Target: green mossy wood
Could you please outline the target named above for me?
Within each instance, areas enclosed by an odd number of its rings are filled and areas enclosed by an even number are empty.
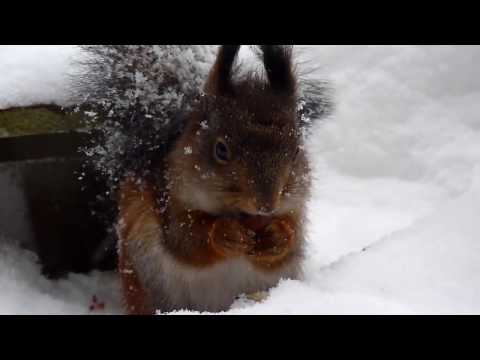
[[[40,105],[31,107],[0,110],[0,137],[27,135],[41,134],[57,132],[61,132],[84,129],[87,127],[85,122],[79,113],[74,113],[69,109],[63,109],[59,107],[50,105]]]

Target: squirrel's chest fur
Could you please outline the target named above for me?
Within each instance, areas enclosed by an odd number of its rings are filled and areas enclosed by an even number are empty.
[[[300,273],[300,249],[285,263],[267,271],[260,269],[249,261],[241,257],[225,258],[221,257],[189,263],[180,259],[166,246],[165,234],[162,229],[162,219],[153,203],[154,197],[149,190],[138,190],[133,183],[128,183],[122,187],[120,199],[120,217],[118,229],[120,241],[120,257],[119,268],[128,312],[134,314],[152,313],[156,311],[165,312],[186,309],[190,310],[214,312],[227,310],[238,295],[265,290],[277,284],[281,278],[297,278]]]

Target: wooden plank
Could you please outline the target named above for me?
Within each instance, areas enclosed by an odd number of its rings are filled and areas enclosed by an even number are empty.
[[[0,138],[0,162],[14,162],[39,159],[52,158],[60,158],[71,157],[75,158],[84,156],[79,152],[79,148],[86,145],[91,137],[89,133],[71,132],[66,133],[57,133]]]

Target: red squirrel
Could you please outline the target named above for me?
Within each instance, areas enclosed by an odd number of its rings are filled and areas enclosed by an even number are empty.
[[[204,94],[183,114],[182,126],[176,127],[176,134],[161,151],[153,152],[148,161],[150,171],[125,173],[118,181],[118,264],[125,307],[128,314],[151,314],[181,310],[216,312],[228,310],[238,295],[268,290],[282,279],[297,279],[301,276],[305,237],[305,207],[310,187],[310,170],[304,147],[303,119],[299,114],[299,81],[293,60],[292,46],[260,45],[258,49],[265,71],[265,77],[253,72],[239,77],[237,61],[240,45],[224,45],[219,48],[203,87]]]

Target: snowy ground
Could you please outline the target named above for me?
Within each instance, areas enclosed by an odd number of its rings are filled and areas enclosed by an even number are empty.
[[[480,46],[308,46],[303,55],[321,68],[320,74],[331,81],[336,89],[337,112],[334,116],[318,126],[309,146],[315,175],[313,198],[309,205],[310,211],[309,248],[305,281],[284,281],[271,291],[268,300],[259,304],[244,300],[236,301],[229,314],[451,314],[480,313],[480,66]],[[75,275],[59,282],[50,282],[41,277],[32,255],[16,248],[11,241],[0,241],[0,313],[87,313],[91,296],[95,294],[107,304],[105,313],[119,313],[118,284],[114,274]],[[62,104],[65,100],[65,75],[70,57],[76,55],[73,47],[28,47],[0,46],[0,108],[50,101]]]

